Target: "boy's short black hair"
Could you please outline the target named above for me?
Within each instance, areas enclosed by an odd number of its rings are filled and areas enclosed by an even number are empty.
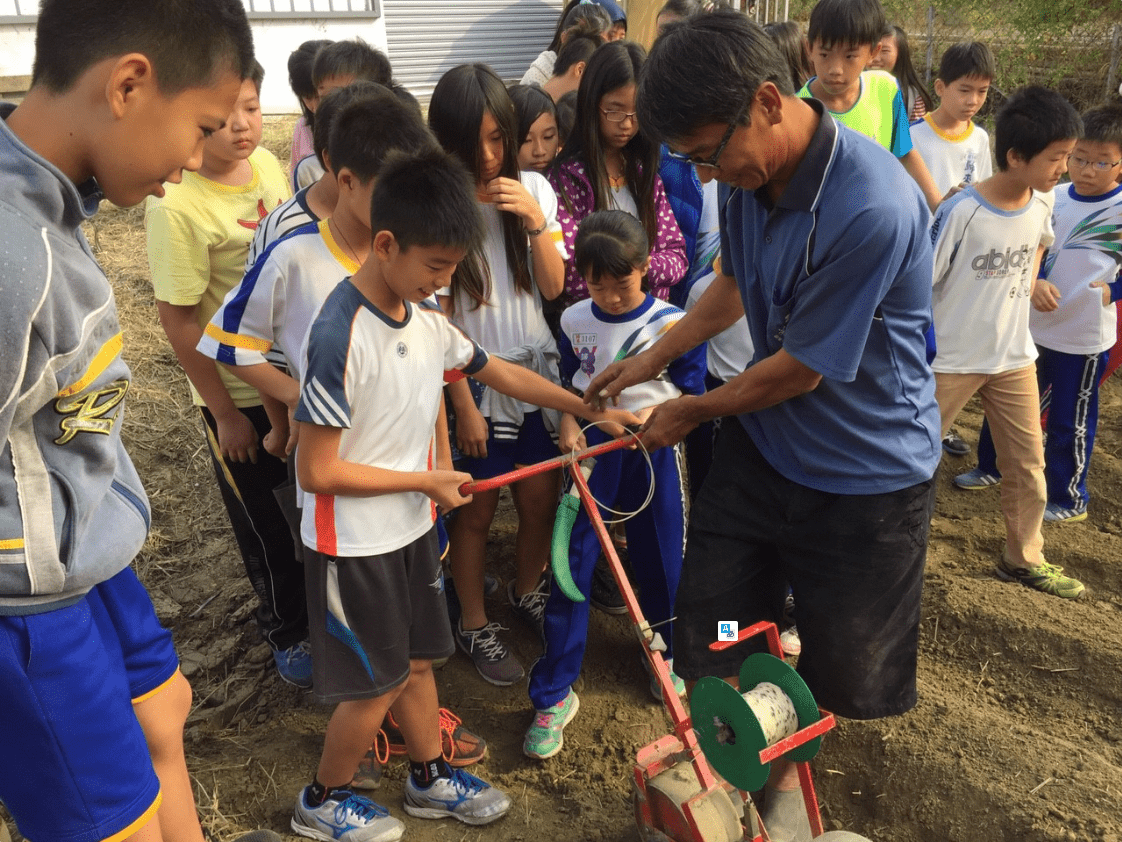
[[[388,86],[392,81],[392,69],[388,58],[380,51],[372,47],[360,38],[350,40],[338,41],[324,47],[318,51],[313,62],[312,71],[313,84],[318,88],[325,79],[343,76],[351,76],[355,81],[362,80],[376,82]]]
[[[943,54],[940,61],[937,78],[947,85],[963,77],[993,80],[996,75],[996,64],[993,54],[986,44],[976,41],[954,43]]]
[[[391,151],[417,152],[435,145],[436,141],[418,113],[382,85],[372,85],[372,89],[341,109],[331,121],[328,144],[328,152],[333,172],[337,174],[344,168],[350,169],[364,185],[376,176]]]
[[[253,83],[259,97],[260,95],[265,73],[264,67],[255,59],[254,59],[246,79]]]
[[[1014,91],[1004,102],[995,117],[995,156],[999,169],[1003,171],[1008,168],[1008,153],[1014,150],[1027,162],[1055,142],[1079,138],[1083,130],[1082,121],[1077,111],[1065,98],[1053,90],[1038,86],[1028,86]]]
[[[580,223],[574,245],[574,266],[583,277],[592,281],[606,277],[617,278],[627,275],[647,262],[649,255],[649,242],[644,229],[638,218],[622,210],[599,210],[589,215]]]
[[[879,0],[819,0],[811,13],[808,29],[808,41],[812,47],[817,44],[830,49],[835,45],[851,46],[878,45],[887,24],[883,9]]]
[[[371,232],[390,231],[403,251],[415,246],[443,246],[462,249],[469,253],[480,247],[484,237],[483,219],[475,193],[474,179],[457,156],[444,151],[434,143],[419,152],[394,151],[388,155],[378,176],[371,203]]]
[[[1117,145],[1122,151],[1122,104],[1116,103],[1109,103],[1094,107],[1083,113],[1082,117],[1084,130],[1083,139],[1093,142]]]
[[[242,0],[42,0],[36,31],[36,52],[32,73],[32,85],[42,85],[56,95],[71,90],[81,76],[95,64],[109,58],[135,52],[145,55],[153,65],[159,92],[169,97],[189,88],[206,87],[228,71],[243,79],[249,78],[254,59],[252,35]]]
[[[374,95],[383,90],[384,86],[369,81],[359,81],[330,92],[321,99],[317,107],[316,118],[313,128],[313,151],[321,165],[328,169],[324,156],[328,149],[331,128],[337,115],[347,106],[356,101]]]

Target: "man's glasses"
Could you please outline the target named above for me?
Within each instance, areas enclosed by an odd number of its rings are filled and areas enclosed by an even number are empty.
[[[708,159],[704,159],[694,156],[689,156],[669,150],[669,156],[679,161],[698,167],[713,169],[719,169],[719,159],[744,115],[743,110],[732,123],[730,122],[720,142],[712,156]]]
[[[1097,161],[1093,162],[1087,160],[1070,154],[1067,159],[1069,167],[1074,167],[1079,169],[1083,169],[1089,166],[1100,172],[1105,172],[1117,166],[1122,163],[1122,159],[1114,162]]]
[[[608,121],[614,123],[621,123],[630,118],[633,122],[637,122],[637,113],[612,110],[606,110],[602,108],[600,110]]]

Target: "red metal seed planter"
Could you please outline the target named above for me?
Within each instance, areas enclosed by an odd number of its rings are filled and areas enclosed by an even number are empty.
[[[566,468],[598,537],[609,566],[623,596],[631,622],[662,691],[663,700],[673,724],[673,732],[641,748],[637,753],[633,782],[635,815],[641,838],[654,842],[770,842],[747,794],[733,785],[763,786],[769,764],[784,755],[795,762],[813,837],[822,834],[822,825],[808,761],[817,753],[822,735],[836,724],[833,715],[815,707],[809,692],[784,661],[775,624],[763,621],[739,632],[738,640],[714,642],[710,649],[721,650],[763,633],[771,655],[761,654],[748,658],[741,672],[741,688],[751,687],[762,672],[796,700],[799,730],[772,745],[761,744],[757,724],[740,691],[717,678],[702,679],[693,692],[692,707],[700,722],[697,731],[672,683],[661,636],[646,621],[580,467],[580,462],[628,446],[639,437],[618,439],[571,454],[567,454],[496,477],[462,485],[461,494],[489,490],[557,468]],[[715,774],[710,763],[722,769],[724,781]],[[566,569],[556,579],[573,580]]]

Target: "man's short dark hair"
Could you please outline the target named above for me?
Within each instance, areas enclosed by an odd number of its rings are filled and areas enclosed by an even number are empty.
[[[672,23],[655,42],[640,79],[637,100],[638,117],[644,133],[660,141],[678,140],[711,123],[749,123],[747,105],[763,83],[772,82],[783,96],[794,95],[788,63],[771,37],[740,12],[719,10]],[[703,68],[704,72],[693,73],[687,68]]]
[[[367,183],[378,174],[389,153],[393,151],[418,152],[437,143],[418,113],[383,86],[377,85],[363,96],[340,110],[331,122],[328,150],[333,171],[337,174],[345,167],[354,173],[362,183]]]
[[[392,68],[386,55],[374,48],[361,39],[357,38],[352,40],[338,41],[323,47],[316,54],[312,68],[312,77],[314,85],[318,88],[323,81],[330,78],[348,76],[356,81],[360,80],[376,82],[388,86],[392,81]]]
[[[411,153],[396,151],[388,155],[378,176],[371,203],[371,225],[373,235],[383,230],[391,232],[403,250],[416,246],[442,246],[463,249],[469,253],[481,246],[484,235],[483,219],[475,193],[474,179],[459,158],[433,144],[423,150]]]
[[[808,28],[808,40],[813,49],[816,44],[828,48],[838,45],[847,46],[875,45],[879,43],[887,23],[880,0],[819,0],[811,13]]]
[[[1083,130],[1081,118],[1070,102],[1053,90],[1038,86],[1029,86],[1014,91],[1004,102],[995,117],[995,157],[1000,171],[1008,168],[1008,153],[1014,150],[1027,162],[1055,142],[1080,138]]]
[[[324,154],[328,152],[328,147],[331,129],[335,119],[342,110],[352,103],[385,90],[384,86],[369,81],[357,81],[329,93],[320,99],[316,113],[316,118],[313,128],[313,151],[321,165],[327,170],[327,163],[324,159]]]
[[[948,48],[941,57],[937,78],[947,85],[963,77],[993,80],[996,75],[996,64],[993,54],[986,44],[975,41],[955,43]]]
[[[254,60],[252,35],[241,0],[43,0],[36,29],[36,52],[32,74],[32,85],[41,85],[55,93],[67,93],[91,66],[108,58],[135,52],[145,55],[152,64],[160,93],[169,97],[189,88],[207,87],[228,71],[243,79],[249,78]]]
[[[1084,130],[1083,139],[1093,142],[1117,145],[1122,150],[1122,104],[1116,103],[1109,103],[1094,107],[1083,113],[1082,117]]]

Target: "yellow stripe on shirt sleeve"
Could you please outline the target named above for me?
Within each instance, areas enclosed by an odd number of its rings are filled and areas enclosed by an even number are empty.
[[[271,349],[272,344],[266,340],[244,335],[231,333],[223,330],[211,321],[204,330],[205,334],[223,344],[248,350],[264,353]]]
[[[68,397],[80,393],[98,378],[112,362],[120,355],[123,345],[123,334],[119,332],[106,342],[96,354],[87,369],[78,380],[58,393],[58,397]]]

